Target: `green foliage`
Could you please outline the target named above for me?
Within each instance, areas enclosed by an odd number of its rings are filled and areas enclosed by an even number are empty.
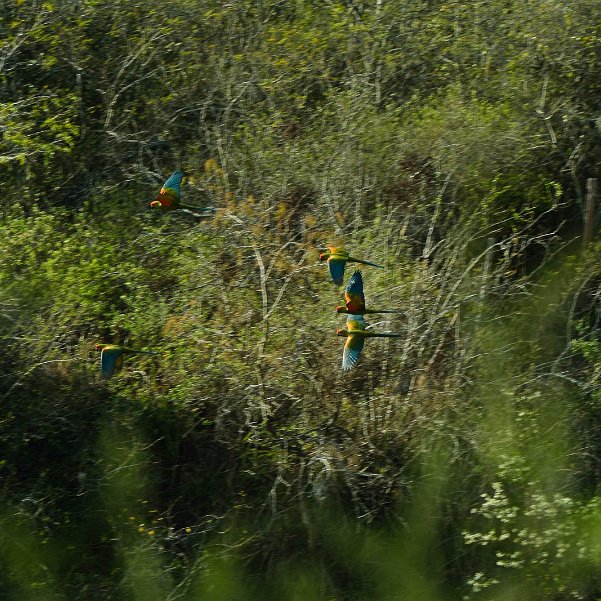
[[[10,0],[0,5],[0,154],[4,187],[0,210],[0,458],[2,523],[0,596],[8,598],[131,599],[311,599],[596,598],[599,594],[600,364],[598,247],[578,255],[569,244],[579,230],[585,180],[599,168],[599,5],[594,2],[424,2],[260,2],[83,0],[77,3]],[[401,332],[400,340],[371,340],[356,369],[343,375],[334,308],[341,300],[317,259],[319,248],[335,242],[387,269],[364,269],[368,304],[400,308],[401,313],[370,318],[376,330]],[[201,219],[187,212],[157,214],[146,205],[174,167],[187,171],[182,196],[192,205],[215,206],[215,215]],[[132,355],[110,381],[101,381],[95,343],[105,341],[156,351],[158,356]]]
[[[525,484],[526,494],[515,501],[515,495],[509,496],[501,482],[492,483],[492,492],[483,494],[481,507],[473,509],[474,513],[483,517],[490,526],[491,530],[464,534],[466,543],[482,548],[483,552],[494,553],[494,569],[491,576],[482,571],[474,574],[468,582],[474,594],[505,581],[524,579],[523,586],[531,597],[545,599],[557,594],[570,598],[585,598],[598,584],[599,559],[597,541],[588,534],[595,531],[599,512],[598,499],[583,503],[568,495],[557,493],[537,492],[539,482],[515,482],[516,470],[504,465],[499,475],[508,477],[512,488]]]

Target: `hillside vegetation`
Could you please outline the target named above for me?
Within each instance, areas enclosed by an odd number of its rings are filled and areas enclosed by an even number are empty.
[[[404,0],[230,0],[4,0],[0,5],[0,422],[0,596],[4,599],[242,600],[596,600],[601,597],[601,287],[600,244],[581,242],[586,181],[598,176],[601,159],[601,3],[591,0]],[[334,312],[344,288],[333,285],[318,252],[332,243],[386,268],[363,268],[367,305],[400,309],[400,313],[369,316],[375,331],[402,333],[401,339],[369,339],[355,369],[341,371],[343,318]],[[216,208],[209,217],[150,209],[149,203],[175,168],[187,172],[181,195],[187,203]],[[158,352],[126,357],[123,369],[108,381],[101,378],[97,342],[110,342]]]

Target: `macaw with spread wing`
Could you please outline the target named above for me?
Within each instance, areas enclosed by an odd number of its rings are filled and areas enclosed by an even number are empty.
[[[353,368],[357,363],[367,337],[384,337],[388,338],[401,336],[400,334],[384,333],[376,333],[366,331],[366,323],[361,315],[348,314],[346,324],[346,329],[337,329],[337,335],[347,338],[344,346],[342,364],[342,370],[347,371]]]
[[[346,263],[351,262],[359,263],[380,268],[385,268],[382,266],[371,262],[358,259],[351,257],[347,251],[343,248],[330,246],[327,251],[321,253],[319,257],[320,261],[327,261],[331,277],[334,283],[338,285],[343,283],[344,272]]]
[[[184,177],[184,173],[180,170],[176,170],[163,185],[156,199],[149,204],[153,208],[159,208],[165,211],[181,210],[192,211],[214,211],[214,209],[207,207],[199,207],[191,206],[181,203],[180,186]]]
[[[336,306],[337,313],[360,315],[380,313],[397,313],[401,312],[393,309],[366,309],[363,287],[362,271],[356,270],[351,277],[347,286],[345,293],[345,306]]]
[[[103,379],[107,379],[111,377],[115,371],[119,371],[122,367],[125,354],[141,354],[156,355],[155,352],[139,350],[112,344],[96,344],[96,350],[101,350],[101,372]]]

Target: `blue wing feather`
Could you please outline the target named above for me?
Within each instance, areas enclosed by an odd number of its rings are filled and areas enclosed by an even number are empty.
[[[365,340],[364,336],[360,334],[352,334],[353,331],[363,331],[366,327],[365,321],[361,315],[353,315],[349,314],[346,321],[347,329],[350,333],[344,346],[342,365],[342,370],[346,371],[352,369],[356,364],[359,358],[361,352],[364,346]]]
[[[340,259],[335,259],[329,258],[328,262],[330,273],[332,279],[335,284],[339,285],[343,283],[344,272],[346,260]]]
[[[349,314],[346,319],[347,329],[351,330],[366,330],[366,323],[362,315]]]
[[[114,372],[118,370],[122,367],[123,359],[123,351],[118,349],[103,349],[101,355],[101,367],[102,377],[106,379],[110,378]]]
[[[365,300],[363,290],[362,272],[360,270],[356,270],[351,277],[347,286],[345,294],[345,300],[347,309],[352,313],[361,314],[365,309]]]
[[[176,170],[166,181],[163,186],[163,189],[168,190],[166,189],[173,190],[176,194],[179,199],[180,194],[180,186],[184,176],[184,173],[180,170]]]
[[[359,357],[364,345],[365,340],[362,335],[352,335],[347,337],[343,352],[342,369],[343,371],[347,371],[353,368],[358,361]]]
[[[352,275],[347,286],[346,291],[351,294],[359,295],[363,297],[364,293],[363,288],[362,272],[360,270],[356,270]]]

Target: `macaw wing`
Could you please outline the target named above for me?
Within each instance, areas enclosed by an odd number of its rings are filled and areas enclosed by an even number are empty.
[[[339,285],[343,283],[344,272],[346,260],[340,259],[335,259],[331,257],[328,260],[329,269],[330,273],[332,279],[335,284]]]
[[[353,368],[357,362],[364,345],[365,340],[363,335],[351,334],[347,338],[343,351],[342,370],[347,371]]]
[[[345,293],[346,308],[351,313],[362,313],[365,309],[365,302],[363,288],[362,272],[360,270],[356,270],[351,277],[347,286]]]
[[[180,196],[180,187],[184,174],[181,170],[176,170],[163,185],[160,192],[161,195],[166,194],[175,198],[179,200]]]
[[[101,351],[101,372],[104,379],[110,378],[114,372],[121,369],[123,362],[123,349],[106,348]]]
[[[356,330],[363,331],[366,329],[366,323],[362,315],[348,314],[346,321],[347,329],[350,331]]]

